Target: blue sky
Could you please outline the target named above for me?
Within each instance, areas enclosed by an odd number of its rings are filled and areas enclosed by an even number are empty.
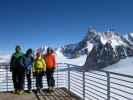
[[[15,45],[19,44],[22,45],[23,49],[31,48],[35,48],[41,46],[41,44],[45,44],[49,45],[53,47],[57,47],[62,45],[65,44],[74,43],[80,41],[84,36],[87,31],[89,26],[95,26],[97,29],[97,31],[106,31],[108,26],[112,26],[116,31],[124,33],[131,32],[133,32],[133,8],[132,3],[133,5],[133,0],[0,0],[0,52],[3,52],[8,53],[13,51],[15,46]]]

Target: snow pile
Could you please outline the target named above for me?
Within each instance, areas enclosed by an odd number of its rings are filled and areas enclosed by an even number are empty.
[[[67,58],[65,57],[64,56],[62,52],[61,53],[61,48],[58,48],[55,52],[58,59],[63,58]]]
[[[10,61],[11,55],[4,54],[6,55],[3,54],[1,55],[0,56],[0,63],[9,63]]]
[[[126,74],[130,75],[128,74],[133,75],[133,57],[131,57],[129,58],[123,59],[118,62],[118,63],[111,65],[106,68],[103,69],[109,71],[110,71],[118,73]]]
[[[85,61],[87,57],[87,55],[83,55],[83,56],[77,58],[71,59],[69,59],[65,57],[61,57],[57,56],[57,63],[66,63],[80,66],[84,65]]]

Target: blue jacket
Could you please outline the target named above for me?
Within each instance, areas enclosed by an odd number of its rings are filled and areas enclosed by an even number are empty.
[[[32,69],[33,63],[33,59],[34,61],[33,57],[29,57],[25,55],[24,55],[22,59],[21,60],[21,64],[25,69],[30,71]]]

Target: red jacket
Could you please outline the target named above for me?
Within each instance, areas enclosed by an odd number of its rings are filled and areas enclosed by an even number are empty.
[[[46,67],[47,69],[51,69],[56,67],[56,61],[55,56],[52,52],[52,54],[46,54],[44,58],[46,63]]]

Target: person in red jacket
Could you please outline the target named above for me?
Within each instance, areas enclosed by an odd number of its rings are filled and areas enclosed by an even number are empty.
[[[53,91],[53,90],[55,86],[55,82],[54,77],[53,75],[56,67],[56,61],[54,52],[52,48],[48,48],[47,51],[46,55],[44,57],[46,64],[46,75],[47,79],[48,89],[49,92]]]

